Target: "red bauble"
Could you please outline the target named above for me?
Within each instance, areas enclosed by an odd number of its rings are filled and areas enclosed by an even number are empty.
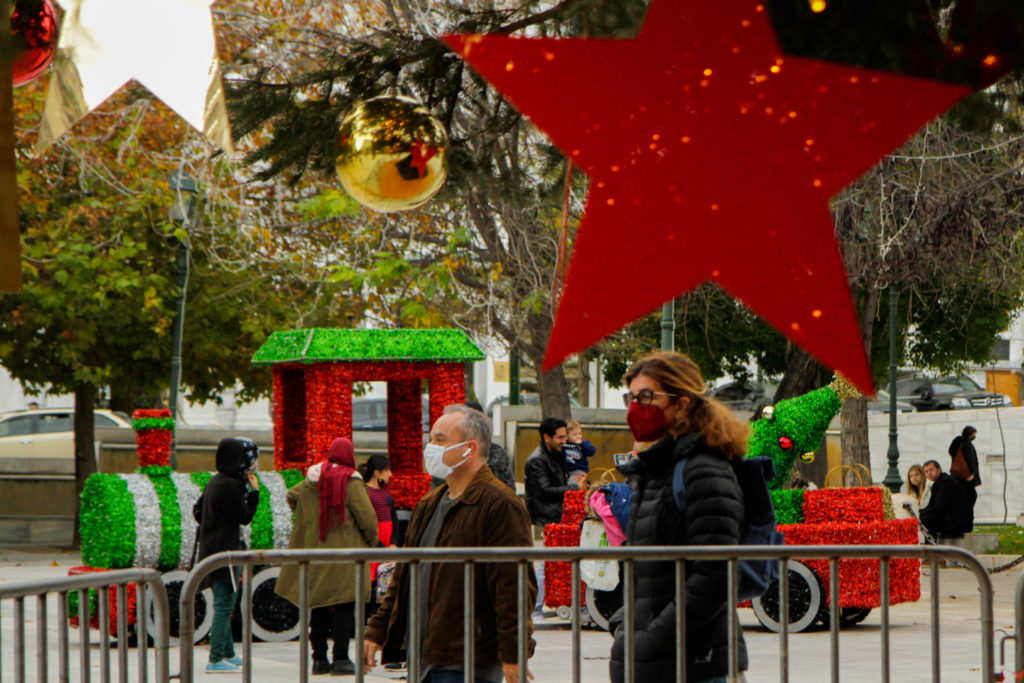
[[[37,78],[50,64],[55,54],[58,40],[58,23],[55,10],[50,0],[18,0],[13,5],[10,21],[12,52],[12,77],[14,86],[21,86]]]

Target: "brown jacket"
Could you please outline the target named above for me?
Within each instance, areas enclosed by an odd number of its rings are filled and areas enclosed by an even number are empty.
[[[296,512],[288,548],[293,549],[369,548],[377,546],[377,519],[363,482],[360,478],[352,477],[349,481],[345,500],[346,514],[344,524],[329,529],[324,542],[319,541],[319,486],[306,478],[287,492],[287,503]],[[351,563],[309,564],[309,606],[313,608],[355,601],[355,565]],[[299,605],[298,564],[287,564],[282,566],[275,591],[294,604]],[[365,598],[369,598],[369,570],[362,591]]]
[[[484,465],[479,471],[446,517],[435,547],[466,547],[533,546],[529,515],[522,501]],[[515,562],[478,563],[475,574],[476,663],[480,665],[517,662],[517,572]],[[429,604],[421,660],[427,666],[457,665],[463,662],[463,565],[457,562],[433,564],[429,580]],[[394,580],[378,611],[368,623],[364,638],[383,645],[382,662],[400,661],[406,643],[410,585],[407,564],[396,566]],[[414,509],[406,537],[406,547],[417,547],[441,496],[448,493],[447,485],[429,492]],[[532,568],[527,573],[527,604],[531,610],[536,600],[537,586]],[[528,646],[531,657],[534,649],[532,620],[527,619]]]

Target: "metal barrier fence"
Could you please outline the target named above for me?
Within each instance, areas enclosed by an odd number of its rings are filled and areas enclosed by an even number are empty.
[[[243,566],[242,613],[251,615],[253,565],[299,564],[300,625],[298,681],[307,683],[309,675],[308,633],[309,629],[309,564],[355,562],[356,586],[365,582],[367,563],[393,561],[410,563],[410,633],[418,633],[420,616],[417,566],[422,562],[463,563],[464,603],[473,604],[474,573],[478,564],[489,562],[516,562],[518,580],[518,658],[520,683],[527,682],[527,623],[534,605],[527,604],[527,571],[533,571],[532,562],[570,561],[572,582],[571,635],[572,681],[581,681],[579,561],[586,559],[614,560],[622,562],[625,646],[624,681],[636,683],[634,629],[635,619],[633,570],[637,561],[661,560],[675,562],[676,606],[676,681],[686,681],[685,560],[723,560],[727,562],[729,604],[737,604],[738,560],[754,557],[780,560],[780,595],[789,595],[789,561],[822,558],[830,561],[829,604],[839,605],[839,559],[880,559],[881,669],[879,681],[890,681],[889,586],[889,561],[895,559],[918,559],[930,562],[932,681],[940,681],[939,561],[955,561],[974,573],[980,591],[981,649],[981,681],[992,682],[994,671],[993,589],[990,576],[974,556],[961,548],[942,546],[881,545],[877,546],[748,546],[573,548],[417,548],[350,550],[283,550],[221,553],[205,559],[194,568],[181,589],[180,629],[181,681],[192,683],[194,672],[194,648],[191,636],[195,627],[194,600],[202,579],[215,569],[231,565]],[[781,682],[789,681],[789,600],[780,600],[779,665]],[[729,611],[729,681],[739,680],[739,621],[734,609]],[[468,609],[463,625],[465,680],[474,680],[474,614]],[[355,593],[356,683],[363,683],[361,632],[365,604],[361,590]],[[839,681],[839,609],[830,610],[830,672],[833,683]],[[248,618],[243,621],[243,683],[251,683],[252,624]],[[408,642],[408,681],[419,681],[421,672],[419,645],[415,637]],[[1018,658],[1023,655],[1018,641]],[[1022,616],[1018,609],[1018,630]]]
[[[138,665],[137,682],[148,681],[147,632],[152,635],[155,658],[154,680],[158,683],[167,683],[169,675],[169,630],[170,614],[167,593],[159,573],[150,569],[129,569],[115,571],[91,573],[53,579],[0,584],[0,606],[6,599],[14,602],[13,646],[14,682],[22,683],[27,680],[47,682],[49,673],[48,630],[49,626],[47,596],[56,592],[57,604],[57,674],[60,681],[70,681],[69,597],[76,593],[79,619],[80,681],[89,683],[91,679],[91,664],[90,589],[96,590],[99,627],[99,681],[107,683],[111,680],[110,644],[110,588],[115,590],[118,655],[118,680],[122,683],[129,681],[128,642],[128,584],[135,583],[137,602]],[[26,653],[28,649],[25,637],[26,597],[36,597],[36,677],[26,680]],[[148,589],[154,610],[152,630],[147,628],[150,622],[146,597]],[[0,682],[4,675],[0,667]]]

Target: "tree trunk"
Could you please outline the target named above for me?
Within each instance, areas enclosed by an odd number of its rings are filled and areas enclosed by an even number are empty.
[[[862,395],[845,399],[841,411],[841,436],[842,466],[864,465],[870,473],[870,454],[868,442],[867,407],[867,398]],[[844,470],[844,476],[839,479],[849,485],[855,485],[859,481],[856,476],[849,472]],[[865,473],[861,467],[854,467],[863,477]],[[865,478],[864,485],[869,484]]]
[[[773,399],[776,403],[784,399],[799,396],[825,385],[829,382],[832,376],[831,371],[816,361],[812,356],[792,342],[788,342],[786,352],[786,370]]]
[[[75,462],[75,479],[76,501],[80,500],[85,483],[89,476],[97,472],[97,463],[95,443],[94,408],[98,393],[95,384],[80,384],[75,386],[74,438]],[[76,507],[72,545],[76,549],[80,547],[79,511],[80,507]]]
[[[544,373],[538,373],[539,392],[542,410],[542,417],[556,417],[566,420],[571,417],[569,401],[569,386],[565,375],[564,366],[560,364],[549,371]],[[539,362],[536,367],[541,367]]]

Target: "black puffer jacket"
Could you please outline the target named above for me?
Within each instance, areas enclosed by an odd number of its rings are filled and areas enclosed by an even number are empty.
[[[564,454],[560,452],[552,452],[547,450],[542,442],[528,458],[524,467],[526,504],[533,524],[540,525],[560,522],[562,516],[564,495],[568,488]]]
[[[245,549],[241,537],[241,525],[248,525],[252,520],[259,502],[259,490],[253,490],[246,493],[247,486],[243,472],[243,460],[244,446],[239,439],[226,438],[219,443],[216,455],[217,473],[208,482],[203,493],[194,505],[193,514],[199,524],[198,535],[198,561],[219,552]],[[231,581],[227,567],[211,572],[203,581],[204,587],[218,581]]]
[[[635,491],[626,534],[629,545],[737,545],[743,521],[743,497],[730,462],[720,453],[705,447],[698,434],[689,434],[677,440],[667,437],[621,467]],[[675,573],[674,562],[658,561],[635,562],[635,656],[637,681],[675,681],[676,634]],[[687,680],[699,681],[728,674],[728,614],[726,606],[727,574],[725,561],[694,561],[686,563],[686,590]],[[674,464],[685,455],[688,459],[683,473],[686,496],[685,512],[680,512],[673,499],[671,481]],[[624,633],[620,623],[616,628],[610,666],[611,681],[623,681]],[[741,633],[739,641],[741,671],[747,668],[747,652]]]

